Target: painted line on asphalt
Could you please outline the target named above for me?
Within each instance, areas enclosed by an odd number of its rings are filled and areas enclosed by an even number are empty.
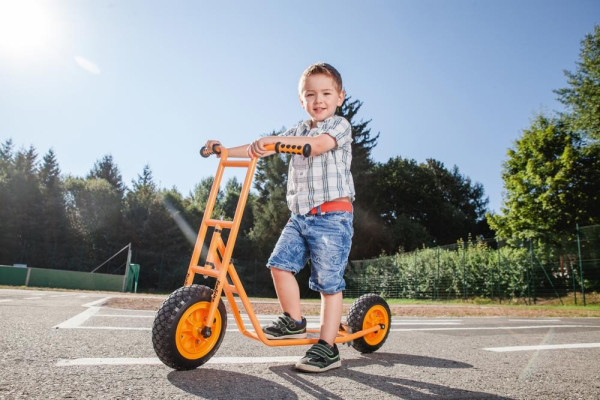
[[[95,315],[100,309],[100,307],[89,307],[89,308],[69,319],[53,327],[53,328],[58,329],[72,329],[81,327],[81,325],[91,317]]]
[[[41,297],[27,297],[29,298],[24,298],[24,300],[35,300],[43,298]]]
[[[104,297],[100,299],[84,304],[83,303],[83,307],[94,307],[104,303],[105,302],[111,298],[113,296],[107,296],[109,297]]]
[[[152,357],[147,358],[89,358],[67,359],[59,359],[55,366],[67,367],[70,366],[93,366],[116,365],[161,365],[162,363],[158,358]],[[282,356],[278,357],[214,357],[207,361],[207,364],[249,364],[272,363],[286,363],[295,362],[300,358],[297,356]]]
[[[13,299],[0,299],[0,302],[9,302],[13,301]]]
[[[433,328],[396,328],[390,329],[390,332],[402,332],[425,331],[466,331],[489,330],[513,330],[536,329],[565,328],[591,328],[600,329],[600,326],[582,325],[535,325],[533,326],[521,326],[499,327],[455,327]],[[132,327],[110,326],[80,326],[83,322],[93,315],[89,315],[86,319],[81,314],[59,325],[55,326],[55,328],[102,330],[130,330],[149,331],[153,328],[147,327]],[[307,329],[318,329],[320,325],[316,324],[307,324]],[[226,329],[226,332],[239,332],[239,328],[235,327]],[[70,321],[78,317],[82,319]]]
[[[129,327],[109,326],[72,326],[67,328],[72,329],[79,329],[100,330],[134,330],[145,331],[149,331],[153,328],[147,327]]]
[[[418,322],[416,321],[412,322],[408,322],[402,321],[400,322],[393,322],[392,321],[391,326],[397,326],[418,325],[462,325],[462,322]]]
[[[591,328],[600,329],[600,326],[588,325],[532,325],[530,326],[507,326],[485,327],[477,327],[435,328],[406,328],[390,329],[391,332],[399,332],[422,331],[448,331],[481,330],[512,330],[535,329],[565,328]]]
[[[156,316],[154,315],[145,315],[125,314],[98,314],[94,316],[96,317],[100,317],[121,318],[153,318]]]
[[[483,348],[486,350],[496,352],[504,352],[527,351],[550,350],[568,349],[583,348],[600,348],[600,343],[576,343],[572,344],[566,344],[544,345],[520,346],[494,347],[488,348]]]
[[[559,319],[508,319],[509,322],[525,322],[534,323],[538,322],[542,323],[551,322],[561,322],[561,320]]]

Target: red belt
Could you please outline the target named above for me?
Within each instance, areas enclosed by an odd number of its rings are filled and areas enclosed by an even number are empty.
[[[352,213],[353,209],[352,203],[344,201],[331,201],[329,202],[325,202],[318,206],[311,209],[308,214],[318,215],[329,212],[340,211],[344,211]]]

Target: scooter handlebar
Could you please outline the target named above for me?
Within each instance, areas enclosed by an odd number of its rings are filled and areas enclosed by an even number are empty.
[[[298,145],[288,145],[277,142],[277,143],[264,145],[266,149],[278,153],[292,154],[301,155],[305,157],[309,157],[311,153],[311,148],[310,144]],[[214,154],[220,154],[220,145],[214,144],[211,150],[205,146],[202,147],[200,151],[200,155],[205,158],[206,158]]]
[[[218,144],[214,144],[211,149],[204,146],[200,149],[200,154],[202,157],[206,158],[214,154],[220,154],[220,145]]]
[[[266,145],[265,147],[269,150],[275,151],[276,153],[280,153],[301,155],[305,157],[309,157],[311,153],[311,148],[310,144],[298,145],[289,145],[283,144],[280,142],[276,142],[278,143]]]

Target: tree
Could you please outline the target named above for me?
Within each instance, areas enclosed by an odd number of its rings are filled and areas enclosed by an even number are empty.
[[[14,259],[14,253],[17,246],[17,242],[15,233],[16,225],[12,211],[13,196],[10,190],[11,181],[14,174],[14,157],[13,142],[9,139],[4,142],[0,147],[0,221],[2,221],[2,229],[0,229],[0,264],[7,264],[19,261]]]
[[[600,222],[599,199],[600,165],[598,153],[585,148],[584,143],[580,134],[569,130],[569,123],[563,118],[538,115],[530,127],[507,153],[508,158],[504,164],[502,174],[506,191],[506,196],[502,210],[503,215],[489,215],[488,219],[492,228],[503,238],[536,239],[549,240],[553,236],[562,236],[572,234],[575,229],[575,224],[594,224]]]
[[[43,158],[42,163],[38,174],[42,198],[41,204],[43,217],[39,222],[41,231],[44,232],[41,243],[36,246],[43,257],[44,262],[42,266],[50,268],[62,268],[68,258],[66,244],[70,242],[68,221],[66,215],[66,209],[64,187],[60,175],[60,168],[54,151],[50,149]]]
[[[374,193],[371,186],[374,163],[371,157],[371,151],[376,145],[380,134],[372,135],[371,130],[368,126],[371,120],[365,120],[356,121],[356,117],[363,104],[360,100],[353,100],[347,95],[338,113],[348,120],[352,127],[352,159],[351,170],[355,187],[356,197],[354,203],[354,230],[353,243],[350,255],[350,259],[365,258],[377,255],[382,251],[377,244],[382,233],[380,229],[381,221],[378,215],[372,210],[373,198]]]
[[[431,159],[419,165],[415,160],[394,157],[384,164],[379,164],[374,167],[371,185],[374,196],[371,207],[377,212],[383,222],[378,236],[373,235],[370,240],[375,242],[374,246],[392,253],[401,248],[405,250],[412,250],[425,244],[447,244],[466,237],[470,234],[477,235],[486,233],[484,219],[487,202],[481,184],[473,184],[469,178],[462,175],[456,166],[451,171],[447,170],[441,162]]]
[[[121,192],[106,180],[101,178],[90,178],[86,179],[69,177],[65,183],[67,203],[67,211],[70,222],[77,234],[80,244],[75,247],[81,248],[80,261],[87,267],[94,267],[105,260],[117,250],[124,246],[123,227],[121,216],[122,204]]]
[[[132,242],[133,254],[132,261],[141,265],[143,272],[140,276],[140,286],[151,289],[169,290],[182,284],[185,275],[185,271],[192,247],[178,224],[184,209],[183,200],[180,194],[175,190],[167,191],[158,189],[154,181],[150,167],[146,164],[136,180],[132,181],[132,190],[128,192],[125,198],[125,205],[124,218],[127,234],[127,241]]]
[[[258,193],[253,205],[254,225],[248,235],[255,245],[255,256],[260,260],[266,259],[272,250],[278,238],[290,215],[286,199],[287,177],[289,156],[279,155],[274,155],[270,157],[260,159],[258,163],[254,186]]]
[[[371,157],[371,150],[377,145],[377,141],[379,137],[379,133],[372,137],[371,131],[368,125],[371,121],[359,120],[361,122],[353,121],[363,104],[360,100],[351,100],[351,96],[347,96],[344,100],[338,114],[348,120],[352,127],[352,135],[353,139],[352,150],[352,171],[354,179],[361,181],[360,177],[369,171],[374,164]]]
[[[586,35],[581,45],[580,59],[577,63],[577,68],[576,72],[565,71],[569,87],[556,90],[554,91],[559,95],[559,99],[567,108],[567,116],[572,130],[581,132],[593,139],[600,140],[600,26],[596,25],[594,29],[594,33]]]
[[[39,185],[37,163],[37,155],[35,147],[31,146],[27,149],[19,150],[9,161],[13,165],[8,167],[5,188],[7,195],[6,201],[2,208],[5,213],[3,224],[3,228],[9,230],[10,236],[6,245],[7,256],[15,262],[35,264],[37,260],[36,246],[40,241],[43,233],[38,224],[44,218],[41,207],[42,199]],[[5,158],[11,153],[5,148],[6,153]]]
[[[214,177],[210,176],[212,177],[203,178],[200,183],[196,184],[193,191],[190,195],[190,206],[202,213],[205,211],[208,200],[212,186],[214,182]],[[224,212],[218,208],[222,200],[223,194],[221,190],[219,190],[213,211],[213,216],[219,216]]]
[[[97,178],[106,180],[110,185],[114,187],[121,197],[123,196],[126,188],[122,180],[122,177],[118,167],[114,161],[112,155],[106,155],[100,160],[96,161],[93,167],[88,174],[87,178],[90,179]]]

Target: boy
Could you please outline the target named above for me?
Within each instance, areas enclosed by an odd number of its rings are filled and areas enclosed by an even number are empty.
[[[352,135],[349,121],[335,114],[337,107],[341,106],[345,96],[339,72],[329,64],[318,63],[306,68],[299,81],[299,96],[302,106],[311,118],[277,136],[262,137],[248,145],[227,149],[230,157],[265,157],[274,153],[265,150],[265,144],[276,143],[301,145],[307,143],[311,145],[311,157],[292,156],[288,173],[287,202],[292,215],[284,228],[267,264],[271,271],[277,295],[284,314],[270,325],[262,329],[268,339],[306,338],[306,320],[301,313],[299,288],[294,275],[302,269],[310,257],[312,269],[308,287],[321,293],[321,323],[320,338],[295,365],[297,369],[308,372],[323,372],[341,366],[339,352],[334,342],[338,331],[342,313],[342,291],[345,287],[343,276],[349,253],[353,233],[352,218],[352,203],[355,194],[352,176],[350,172]],[[207,141],[206,147],[211,148],[218,141]]]

